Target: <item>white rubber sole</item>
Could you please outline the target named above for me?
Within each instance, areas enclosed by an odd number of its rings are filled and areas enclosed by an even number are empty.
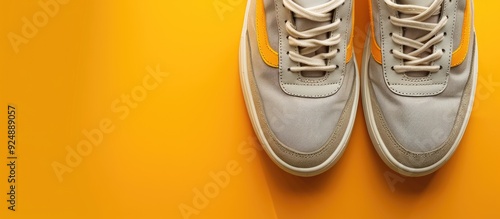
[[[413,168],[402,164],[395,159],[384,144],[376,126],[370,96],[368,72],[368,60],[370,60],[370,45],[369,34],[366,42],[363,57],[363,64],[362,69],[363,73],[362,84],[362,99],[366,124],[370,137],[375,148],[381,158],[390,168],[399,173],[406,176],[415,177],[427,175],[437,170],[449,160],[457,148],[465,132],[472,110],[476,88],[477,82],[478,63],[477,42],[476,40],[475,44],[474,65],[472,74],[473,86],[465,119],[458,136],[448,153],[443,158],[433,165],[423,168]]]
[[[359,98],[360,80],[355,58],[353,55],[354,62],[356,69],[355,86],[355,94],[354,105],[351,114],[351,119],[348,124],[347,131],[343,137],[339,146],[329,158],[318,166],[307,168],[301,168],[290,165],[276,155],[269,144],[262,130],[257,114],[256,108],[253,102],[253,98],[248,77],[254,77],[248,74],[247,57],[247,24],[250,7],[254,0],[249,0],[247,6],[240,44],[240,52],[239,56],[240,70],[240,78],[243,90],[246,105],[254,130],[264,149],[273,162],[285,171],[298,176],[307,177],[318,175],[326,171],[336,163],[344,152],[349,140],[354,124]]]

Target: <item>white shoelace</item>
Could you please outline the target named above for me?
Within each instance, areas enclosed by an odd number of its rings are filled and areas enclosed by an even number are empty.
[[[435,0],[429,7],[425,7],[413,5],[403,5],[395,3],[390,0],[385,0],[386,4],[391,8],[402,14],[410,15],[411,17],[406,18],[390,17],[391,23],[396,26],[408,29],[415,29],[429,32],[427,34],[419,38],[415,39],[408,38],[392,32],[392,38],[395,43],[411,48],[415,50],[407,54],[397,50],[391,50],[395,58],[404,60],[404,65],[397,65],[392,67],[393,70],[398,73],[417,72],[427,72],[434,73],[439,71],[443,67],[441,66],[432,65],[432,62],[438,60],[444,55],[445,51],[443,50],[435,50],[433,46],[445,39],[446,33],[439,33],[441,29],[445,26],[448,20],[448,16],[443,16],[438,23],[434,23],[424,22],[432,16],[439,15],[440,13],[443,0]],[[425,53],[430,55],[423,54]]]
[[[324,25],[304,31],[298,31],[291,21],[286,21],[286,29],[289,35],[288,39],[290,46],[295,46],[300,48],[300,52],[291,51],[287,52],[291,60],[301,64],[301,66],[295,66],[288,69],[292,72],[313,71],[321,71],[330,72],[335,70],[339,66],[331,64],[327,64],[327,60],[333,58],[340,51],[336,49],[326,53],[322,53],[312,56],[313,57],[307,56],[314,53],[323,47],[329,47],[337,45],[341,42],[341,37],[339,33],[324,40],[316,39],[320,36],[334,31],[338,29],[340,25],[341,19],[338,19],[328,25]],[[332,16],[332,11],[344,3],[345,0],[332,0],[324,4],[309,8],[305,8],[299,5],[292,0],[283,0],[284,6],[294,13],[296,18],[303,18],[317,22],[331,22]]]

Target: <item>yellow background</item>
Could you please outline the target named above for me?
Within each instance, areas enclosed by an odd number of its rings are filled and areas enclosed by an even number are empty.
[[[182,218],[181,209],[192,208],[190,218],[500,218],[499,131],[500,76],[496,75],[500,46],[498,39],[498,1],[475,0],[475,20],[480,52],[479,81],[474,111],[461,145],[452,159],[437,173],[421,178],[408,178],[397,175],[384,165],[372,146],[366,130],[363,113],[359,109],[351,141],[342,159],[329,171],[314,178],[301,178],[287,174],[273,164],[257,143],[246,110],[240,87],[238,67],[238,48],[246,1],[241,0],[145,1],[119,0],[71,0],[44,23],[27,43],[19,45],[17,54],[8,37],[10,32],[22,36],[23,16],[33,22],[33,16],[43,10],[37,1],[1,0],[0,8],[0,218]],[[15,213],[7,210],[7,104],[14,104],[17,109],[17,203]],[[52,166],[55,162],[66,165],[66,155],[85,139],[83,131],[99,128],[102,121],[111,122],[113,130],[102,135],[104,140],[59,180]],[[148,66],[156,70],[157,66],[169,75],[126,115],[117,112],[112,105],[122,97],[140,89],[144,79],[148,77]],[[355,49],[359,64],[368,25],[367,0],[357,1],[356,16]],[[225,179],[218,185],[212,174],[218,174]]]

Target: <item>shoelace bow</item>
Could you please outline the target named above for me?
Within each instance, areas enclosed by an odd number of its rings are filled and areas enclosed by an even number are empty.
[[[320,36],[334,31],[338,29],[342,19],[337,19],[331,23],[332,16],[332,11],[334,10],[344,3],[345,0],[333,0],[321,5],[309,8],[305,8],[299,5],[292,0],[283,0],[284,6],[294,13],[296,18],[303,18],[317,22],[330,22],[330,24],[324,25],[303,31],[298,31],[291,21],[286,21],[286,29],[289,35],[288,40],[290,45],[300,48],[299,52],[293,51],[287,52],[291,60],[300,64],[300,66],[294,66],[287,69],[292,72],[313,71],[321,71],[330,72],[335,70],[339,66],[331,64],[328,64],[327,60],[332,58],[339,53],[339,49],[334,49],[326,53],[322,53],[312,56],[313,57],[307,56],[314,53],[323,47],[331,47],[337,45],[341,42],[341,38],[340,33],[322,40],[316,38]]]
[[[444,55],[445,50],[439,50],[433,49],[433,46],[444,40],[446,33],[439,33],[446,24],[448,20],[448,16],[443,16],[438,23],[434,23],[424,22],[432,16],[439,15],[440,13],[443,0],[435,0],[429,7],[425,7],[413,5],[403,5],[395,3],[390,0],[385,0],[386,4],[391,8],[397,11],[401,14],[406,14],[412,16],[407,18],[400,18],[392,16],[390,18],[391,23],[396,26],[404,28],[408,28],[426,31],[429,33],[419,38],[415,39],[408,38],[396,33],[391,33],[392,40],[397,44],[411,48],[415,50],[407,54],[403,52],[393,49],[391,52],[395,58],[404,60],[404,65],[396,65],[391,68],[397,73],[418,72],[427,72],[434,73],[439,71],[443,67],[441,66],[432,65],[432,62],[440,59]],[[430,55],[422,55],[427,52]]]

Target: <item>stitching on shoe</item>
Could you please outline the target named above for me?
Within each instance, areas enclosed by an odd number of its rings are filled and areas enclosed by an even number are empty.
[[[319,84],[304,84],[288,83],[284,83],[282,84],[289,85],[293,85],[308,86],[317,86],[332,85],[341,84],[341,82],[337,82],[335,83]]]
[[[337,84],[342,84],[344,80],[345,76],[345,71],[347,63],[343,62],[343,67],[340,80],[339,82],[331,83],[320,83],[322,82],[327,81],[332,72],[327,72],[324,77],[324,79],[318,79],[318,82],[308,82],[303,80],[301,76],[297,77],[297,81],[298,80],[305,83],[318,83],[316,84],[310,84],[288,83],[283,83],[283,78],[284,70],[282,69],[283,63],[283,59],[281,54],[279,57],[279,78],[280,86],[284,92],[290,95],[301,97],[307,97],[318,98],[331,96],[339,91],[341,87],[337,88],[331,92],[325,94],[319,95],[302,95],[294,92],[290,92],[284,85],[290,85],[313,86],[325,86]],[[276,17],[277,18],[279,34],[279,53],[283,52],[282,30],[280,27],[278,8],[280,4],[275,1]],[[347,14],[351,15],[352,11],[353,3],[351,2],[350,12]],[[347,47],[347,39],[344,39],[344,47]],[[348,22],[347,26],[351,25],[351,28],[355,28],[350,24],[353,22]],[[344,61],[346,58],[346,52],[344,52]],[[348,31],[346,28],[346,35]]]
[[[262,104],[260,94],[253,92],[253,98],[256,110],[259,115],[259,119],[264,132],[269,136],[271,141],[276,147],[271,146],[272,148],[276,148],[280,151],[284,153],[292,156],[296,158],[311,158],[318,157],[322,155],[327,151],[329,145],[333,142],[339,137],[338,135],[346,117],[351,117],[349,112],[352,108],[354,104],[355,87],[354,85],[351,89],[349,98],[338,122],[335,130],[332,134],[329,139],[321,148],[316,151],[312,153],[302,154],[294,151],[288,148],[281,143],[272,132],[267,121],[267,119],[264,113],[264,108]],[[252,74],[247,77],[252,77],[251,88],[252,90],[257,89],[258,92],[258,87],[255,80],[255,76],[253,74],[253,69]],[[357,76],[356,74],[353,82],[354,84]],[[250,60],[253,59],[249,56]]]
[[[278,147],[282,152],[293,156],[299,158],[310,158],[317,157],[323,154],[327,151],[328,147],[332,142],[336,141],[339,136],[340,129],[343,125],[346,117],[350,117],[350,111],[354,102],[354,91],[355,85],[351,90],[349,99],[345,108],[344,109],[338,122],[335,130],[332,134],[329,139],[321,148],[314,152],[305,154],[306,153],[301,153],[294,151],[283,144],[278,140],[268,125],[267,120],[265,125],[269,127],[266,131],[271,137],[272,140]]]
[[[460,103],[458,113],[454,124],[452,130],[447,139],[442,145],[432,151],[428,152],[423,152],[419,153],[410,151],[403,147],[395,138],[392,134],[389,129],[382,113],[381,112],[375,97],[373,91],[372,85],[370,83],[370,94],[375,110],[384,131],[385,136],[389,138],[393,142],[388,142],[396,146],[397,150],[407,156],[414,158],[427,158],[437,154],[443,150],[447,146],[453,143],[455,139],[452,137],[458,134],[463,123],[465,119],[458,119],[460,118],[464,118],[466,113],[467,113],[468,103],[471,94],[472,86],[470,83],[472,83],[472,78],[474,62],[472,62],[471,67],[471,74],[466,84],[465,90]],[[458,125],[459,120],[463,120]],[[474,45],[474,50],[476,49]]]
[[[391,83],[390,84],[387,74],[387,70],[386,65],[382,64],[383,68],[384,76],[385,81],[389,89],[397,94],[404,95],[435,95],[439,94],[444,91],[449,80],[449,76],[451,68],[447,70],[446,75],[446,79],[443,83],[421,84],[423,85],[417,84]],[[416,86],[438,85],[442,85],[438,91],[434,92],[403,92],[395,89],[390,85],[396,85],[413,86],[418,87]],[[384,30],[381,13],[379,13],[379,26],[381,30],[381,44],[382,48],[385,48],[385,37]],[[456,18],[457,14],[456,12],[458,5],[455,1],[455,10],[453,14],[452,36],[454,36],[454,32],[456,23]],[[453,37],[452,42],[450,46],[451,48],[447,51],[453,51]],[[381,11],[380,1],[376,1],[379,8],[379,11]],[[447,65],[451,67],[451,55]],[[385,60],[386,56],[384,52],[382,52],[383,60]],[[409,81],[408,79],[404,78],[401,80]],[[445,12],[445,8],[441,10]],[[421,82],[427,81],[425,79]],[[446,6],[446,2],[444,5]],[[399,46],[402,47],[404,46]]]

